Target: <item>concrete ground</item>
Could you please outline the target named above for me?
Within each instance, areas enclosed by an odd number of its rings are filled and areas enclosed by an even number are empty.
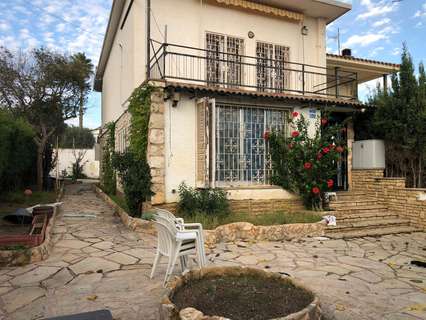
[[[115,319],[127,320],[138,319],[157,319],[158,302],[164,292],[161,283],[165,268],[164,263],[160,267],[159,274],[152,280],[148,279],[155,250],[156,238],[148,235],[135,233],[125,228],[109,207],[93,193],[87,184],[67,186],[63,207],[55,228],[55,247],[50,257],[45,261],[22,267],[0,269],[0,319],[42,319],[46,317],[69,314],[106,308],[111,310]],[[411,260],[426,260],[426,233],[409,234],[349,240],[317,240],[311,239],[295,242],[276,242],[220,244],[209,253],[210,263],[220,265],[245,265],[282,273],[298,279],[314,290],[320,297],[327,319],[409,319],[426,319],[426,269],[410,265]]]

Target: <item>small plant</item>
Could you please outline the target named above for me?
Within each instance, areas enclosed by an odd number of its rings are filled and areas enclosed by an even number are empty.
[[[73,182],[74,182],[78,179],[86,178],[86,176],[83,172],[84,166],[87,161],[87,160],[83,162],[84,156],[85,158],[86,151],[82,151],[76,152],[74,149],[73,153],[75,160],[75,161],[72,165],[72,172],[71,177]]]
[[[225,214],[225,215],[229,213],[229,202],[226,196],[226,192],[222,190],[218,189],[195,189],[189,186],[182,182],[179,187],[179,194],[178,211],[184,213],[191,215],[198,213],[203,213],[209,215],[218,215]]]

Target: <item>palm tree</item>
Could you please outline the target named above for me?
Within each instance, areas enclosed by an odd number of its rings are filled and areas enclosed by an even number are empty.
[[[79,53],[72,55],[72,60],[77,70],[76,74],[79,76],[76,80],[80,89],[80,95],[79,118],[79,127],[83,129],[83,115],[85,110],[84,107],[84,103],[87,95],[91,88],[90,80],[93,73],[93,65],[90,59],[86,57],[85,53]]]

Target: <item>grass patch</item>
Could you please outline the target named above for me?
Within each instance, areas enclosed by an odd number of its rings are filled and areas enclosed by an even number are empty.
[[[265,226],[298,223],[314,223],[322,220],[322,217],[316,213],[310,212],[287,212],[279,211],[279,212],[259,214],[260,215],[253,215],[245,213],[232,213],[228,215],[208,215],[201,213],[197,213],[193,215],[180,214],[180,217],[184,218],[185,222],[191,223],[194,222],[201,223],[205,229],[213,229],[221,225],[237,222],[248,222],[257,225],[261,225]]]

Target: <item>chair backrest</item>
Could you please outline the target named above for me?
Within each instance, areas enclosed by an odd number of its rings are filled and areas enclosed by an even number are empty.
[[[184,228],[174,215],[170,212],[166,210],[157,208],[156,211],[156,216],[160,218],[161,219],[169,221],[169,223],[173,224],[178,230],[184,230]]]
[[[165,223],[160,220],[154,220],[154,224],[157,231],[158,241],[158,249],[160,253],[166,256],[170,256],[171,255],[174,244],[176,241],[176,236],[175,238],[176,233],[172,230],[171,231],[169,223]]]

